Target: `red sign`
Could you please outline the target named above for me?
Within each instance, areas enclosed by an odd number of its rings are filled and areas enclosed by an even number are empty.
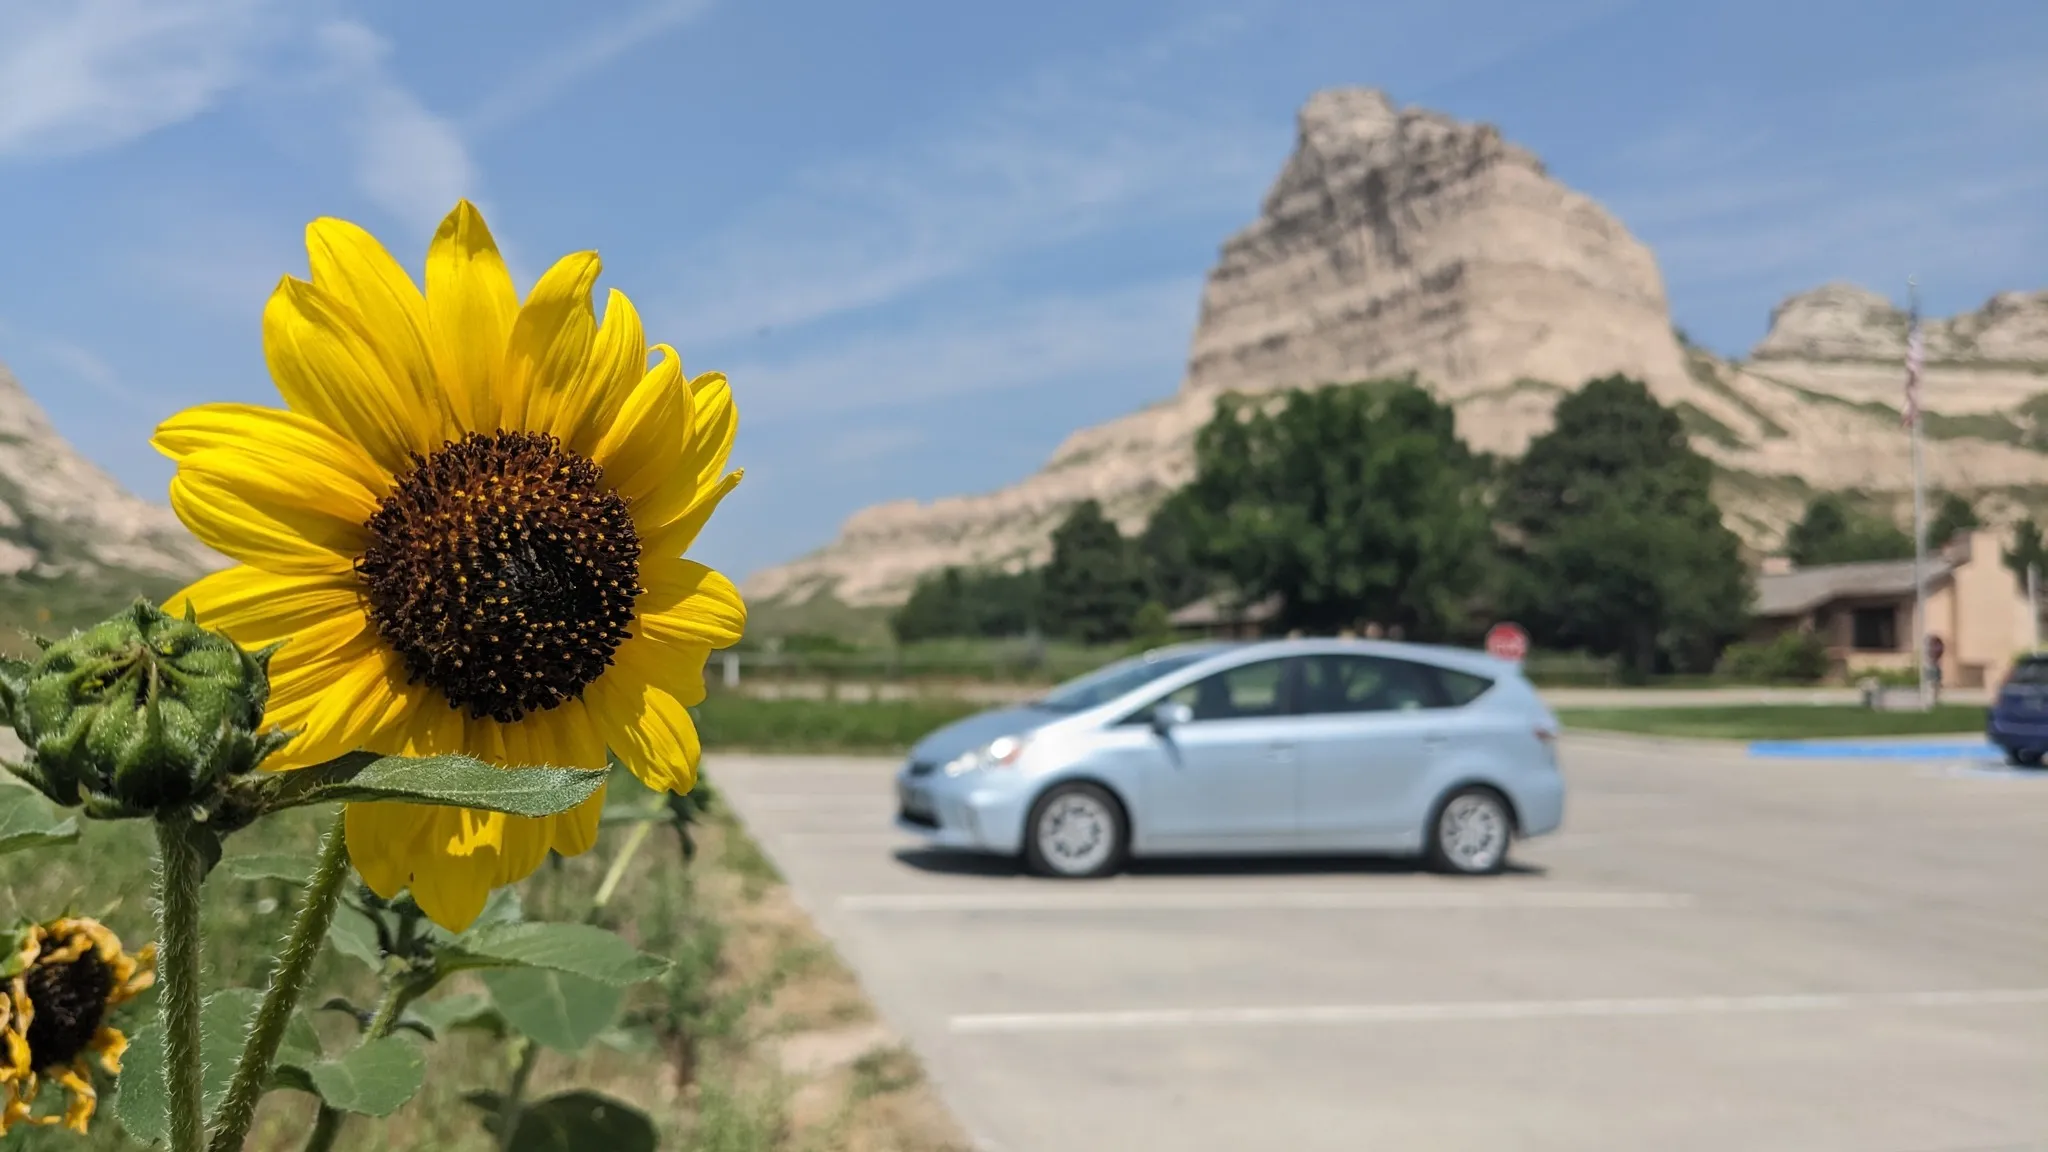
[[[1529,637],[1525,630],[1513,622],[1505,622],[1494,625],[1485,636],[1485,649],[1489,655],[1501,660],[1520,662],[1525,658],[1529,650]]]

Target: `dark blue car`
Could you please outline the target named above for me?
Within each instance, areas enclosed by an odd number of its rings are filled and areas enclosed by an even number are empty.
[[[1989,710],[1987,721],[1987,736],[1990,742],[2003,749],[2009,762],[2017,766],[2039,767],[2048,748],[2048,654],[2034,654],[2023,658],[2015,665]]]

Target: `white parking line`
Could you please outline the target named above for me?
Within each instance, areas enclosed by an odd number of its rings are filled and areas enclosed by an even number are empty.
[[[1569,1018],[1678,1016],[1828,1011],[1898,1008],[1948,1008],[2048,1004],[2048,988],[1892,993],[1763,995],[1759,996],[1361,1004],[1320,1006],[958,1015],[949,1019],[950,1031],[966,1034],[1069,1032],[1247,1026],[1332,1025],[1369,1025],[1418,1022],[1492,1021]]]
[[[1692,896],[1664,893],[1538,891],[1271,891],[1255,890],[1184,892],[1157,891],[1101,894],[1019,893],[898,893],[845,895],[836,904],[844,911],[905,913],[1041,911],[1074,912],[1182,911],[1283,909],[1288,910],[1418,910],[1543,908],[1548,909],[1666,909],[1692,906]]]
[[[822,793],[752,794],[739,792],[737,808],[767,811],[799,811],[817,809],[835,809],[862,808],[883,811],[893,810],[894,798],[867,793]]]

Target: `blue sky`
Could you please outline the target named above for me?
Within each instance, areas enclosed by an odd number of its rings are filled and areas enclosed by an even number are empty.
[[[989,489],[1027,474],[1073,429],[1132,409],[1176,387],[1204,273],[1224,236],[1247,221],[1291,144],[1293,110],[1321,86],[1378,85],[1400,100],[1494,123],[1613,210],[1659,254],[1678,322],[1703,344],[1740,353],[1783,295],[1841,277],[1896,292],[1917,271],[1933,312],[1972,308],[1997,289],[2048,287],[2048,6],[2034,0],[1904,4],[1878,0],[1263,2],[1048,0],[1004,5],[912,0],[622,0],[572,5],[536,0],[0,0],[0,351],[66,436],[137,491],[160,499],[170,472],[145,446],[161,416],[205,399],[275,401],[259,355],[259,309],[280,274],[304,272],[301,227],[323,213],[364,223],[416,270],[433,223],[463,194],[482,205],[523,283],[561,252],[592,247],[691,371],[726,370],[741,402],[743,483],[700,546],[701,557],[740,574],[824,543],[847,513],[872,502]]]

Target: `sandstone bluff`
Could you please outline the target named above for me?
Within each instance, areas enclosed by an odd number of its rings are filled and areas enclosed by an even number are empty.
[[[1685,418],[1697,447],[1721,466],[1720,496],[1731,526],[1758,548],[1774,547],[1813,489],[1861,489],[1887,499],[1901,495],[1908,448],[1898,412],[1906,318],[1883,297],[1850,285],[1831,285],[1785,300],[1750,359],[1728,363],[1684,343],[1673,327],[1654,255],[1596,202],[1552,180],[1536,155],[1503,139],[1495,128],[1393,103],[1377,90],[1319,92],[1299,111],[1297,144],[1252,224],[1228,240],[1206,282],[1184,381],[1175,395],[1126,417],[1072,434],[1036,475],[988,494],[882,505],[854,514],[833,543],[792,563],[754,574],[746,589],[760,599],[801,600],[826,591],[856,605],[900,602],[919,575],[946,565],[1014,565],[1043,559],[1050,530],[1073,502],[1095,497],[1130,531],[1192,470],[1192,440],[1218,395],[1413,373],[1455,407],[1462,433],[1478,448],[1513,453],[1546,428],[1562,391],[1614,371],[1639,377]],[[2048,293],[2006,293],[1971,313],[1930,326],[1926,391],[1929,482],[1982,495],[1994,516],[2048,501]]]

